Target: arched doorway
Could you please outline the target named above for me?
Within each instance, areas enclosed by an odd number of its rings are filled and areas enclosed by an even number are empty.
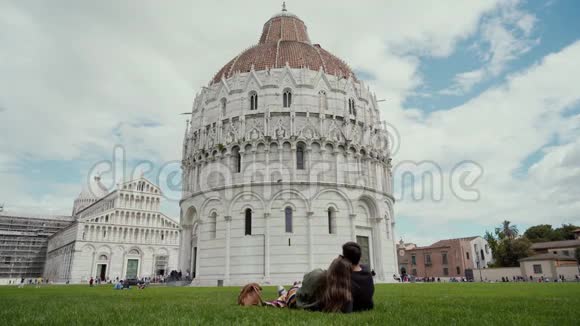
[[[195,223],[191,231],[191,237],[190,246],[191,250],[190,257],[190,263],[188,271],[187,271],[192,279],[195,279],[197,275],[198,265],[198,249],[199,229],[199,224]]]
[[[181,220],[182,232],[179,270],[185,278],[188,272],[191,277],[193,275],[193,263],[194,249],[197,245],[197,238],[194,244],[193,239],[194,225],[198,218],[198,215],[195,207],[189,207],[183,215],[182,214]]]

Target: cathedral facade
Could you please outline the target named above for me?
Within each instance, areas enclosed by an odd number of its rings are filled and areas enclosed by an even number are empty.
[[[305,23],[299,18],[285,10],[266,21],[258,44],[247,49],[227,63],[195,98],[192,110],[192,118],[186,129],[183,148],[183,196],[180,204],[182,233],[179,267],[184,271],[191,271],[196,285],[235,285],[255,281],[265,283],[288,284],[316,267],[326,268],[341,251],[341,245],[348,241],[357,241],[363,249],[362,261],[375,271],[377,282],[391,282],[397,270],[393,207],[391,163],[387,130],[381,123],[376,97],[342,60],[310,41]]]
[[[44,277],[54,282],[61,283],[67,282],[74,283],[86,282],[91,278],[103,280],[130,279],[168,275],[171,270],[177,270],[180,236],[180,227],[178,223],[160,212],[162,193],[160,188],[144,178],[118,184],[116,188],[109,192],[97,176],[87,189],[83,190],[74,203],[72,223],[49,237]]]

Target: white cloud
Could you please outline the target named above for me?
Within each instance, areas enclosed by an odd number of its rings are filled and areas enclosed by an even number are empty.
[[[580,54],[580,42],[576,42],[559,52],[549,55],[540,63],[522,72],[509,77],[506,83],[492,88],[466,103],[451,110],[433,113],[420,122],[412,118],[403,118],[395,123],[402,135],[401,150],[397,157],[415,161],[432,160],[443,166],[445,184],[449,184],[449,172],[454,164],[466,159],[473,160],[483,167],[484,175],[477,184],[481,195],[481,200],[474,202],[461,201],[450,195],[449,188],[442,202],[419,201],[402,201],[397,207],[399,214],[413,217],[425,224],[465,221],[496,223],[506,218],[518,224],[580,222],[578,213],[580,195],[578,161],[580,131],[578,127],[578,117],[573,118],[574,122],[570,124],[570,118],[561,115],[564,110],[580,102],[580,93],[576,87],[580,82],[580,65],[576,59]],[[526,157],[551,141],[554,135],[566,135],[560,138],[564,143],[547,148],[546,155],[530,169],[528,177],[522,179],[512,175]]]
[[[539,39],[535,39],[531,35],[537,20],[534,15],[520,9],[521,2],[517,0],[501,2],[496,10],[483,18],[479,30],[481,40],[476,43],[475,48],[483,61],[483,66],[479,69],[457,74],[454,79],[454,84],[447,88],[440,91],[440,94],[449,95],[462,95],[469,91],[478,83],[489,78],[495,77],[504,72],[508,64],[527,52],[534,46],[539,44]]]

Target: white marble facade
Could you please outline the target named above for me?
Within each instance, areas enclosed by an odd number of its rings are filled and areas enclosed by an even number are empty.
[[[100,193],[96,191],[84,190],[75,203],[75,223],[53,235],[49,239],[44,277],[57,282],[69,282],[73,283],[86,282],[90,277],[115,280],[116,279],[151,277],[158,275],[167,275],[172,270],[177,270],[180,235],[180,224],[159,212],[162,196],[161,189],[143,177],[117,186],[115,190],[101,197],[90,201],[89,194]],[[91,189],[102,189],[99,178]],[[85,203],[89,201],[90,205],[78,208],[77,203]]]
[[[376,97],[361,80],[327,74],[321,69],[285,67],[239,72],[203,88],[194,101],[191,120],[186,128],[183,150],[183,198],[181,202],[181,225],[183,229],[179,267],[195,275],[194,285],[238,285],[253,281],[265,283],[287,284],[302,277],[304,273],[318,267],[326,268],[340,252],[343,242],[358,241],[365,249],[366,261],[377,274],[377,282],[391,282],[397,271],[395,246],[391,164],[388,133],[381,121]]]

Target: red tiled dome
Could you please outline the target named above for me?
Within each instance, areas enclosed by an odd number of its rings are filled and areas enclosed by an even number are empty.
[[[324,73],[347,78],[351,75],[356,78],[349,66],[340,59],[320,47],[320,45],[311,43],[304,22],[296,16],[284,10],[279,14],[274,16],[266,22],[258,44],[246,50],[228,62],[215,76],[211,83],[216,83],[220,81],[222,76],[227,79],[237,72],[249,72],[253,66],[255,71],[284,67],[287,62],[290,68],[301,68],[305,67],[317,71],[322,67]]]

